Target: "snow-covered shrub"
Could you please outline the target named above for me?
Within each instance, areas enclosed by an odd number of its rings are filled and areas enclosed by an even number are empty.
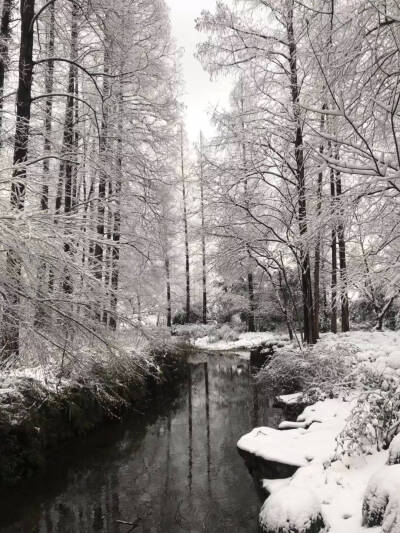
[[[210,343],[221,341],[229,342],[238,341],[239,337],[238,333],[234,330],[227,324],[225,324],[218,328],[216,327],[211,329],[208,335],[208,339]]]
[[[393,466],[385,466],[371,477],[364,495],[362,507],[363,526],[370,527],[381,526],[384,520],[389,528],[390,516],[394,516],[394,507],[398,506],[400,499],[400,465]],[[384,531],[393,532],[397,530],[387,529]],[[391,503],[389,508],[389,501]]]
[[[173,326],[172,332],[174,336],[189,338],[193,338],[193,339],[206,337],[209,333],[212,327],[211,325],[201,324],[184,324],[182,325],[177,325]]]
[[[382,526],[382,533],[400,533],[400,496],[392,495],[389,500],[383,519]]]
[[[295,487],[290,485],[275,492],[266,500],[261,509],[259,517],[259,525],[263,533],[319,533],[325,529],[325,523],[322,514],[320,502],[314,493],[305,487]]]
[[[311,402],[338,395],[340,391],[350,388],[354,383],[354,360],[351,354],[343,348],[343,351],[323,351],[316,348],[304,350],[279,350],[276,355],[258,374],[258,379],[268,393],[275,394],[289,393],[303,391],[307,397],[307,400]]]
[[[397,431],[400,421],[400,385],[398,377],[394,375],[389,375],[370,366],[365,366],[360,368],[360,382],[363,387],[362,391],[344,429],[337,438],[338,448],[338,454],[359,455],[367,453],[373,448],[380,450],[387,447]]]
[[[400,464],[400,434],[399,434],[394,437],[394,438],[390,444],[389,449],[388,465],[391,465]]]

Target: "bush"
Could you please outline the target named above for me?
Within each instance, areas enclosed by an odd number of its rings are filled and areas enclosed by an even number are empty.
[[[196,323],[201,322],[202,316],[202,312],[196,305],[191,308],[190,316],[188,318],[185,310],[178,310],[174,315],[172,321],[173,325],[184,325],[190,323]]]
[[[339,349],[325,348],[322,354],[319,346],[304,350],[279,350],[269,363],[261,369],[257,376],[258,381],[265,389],[267,393],[275,395],[285,393],[304,392],[306,400],[312,402],[329,397],[336,397],[341,391],[350,389],[354,384],[355,380],[354,369],[355,361],[352,355],[352,347],[341,345]]]
[[[400,384],[397,376],[389,375],[368,366],[360,368],[360,379],[363,389],[344,429],[337,438],[338,446],[337,450],[339,454],[358,455],[367,453],[373,448],[379,451],[383,448],[387,448],[400,426]]]
[[[173,327],[172,332],[173,335],[179,337],[192,338],[194,339],[206,337],[209,333],[213,326],[204,324],[186,324],[182,325],[177,325]]]
[[[218,328],[214,326],[210,331],[208,335],[208,339],[210,343],[219,342],[217,341],[233,342],[239,340],[239,336],[237,332],[231,328],[227,323]]]

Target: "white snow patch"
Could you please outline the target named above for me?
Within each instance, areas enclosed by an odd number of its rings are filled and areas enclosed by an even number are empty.
[[[399,464],[400,462],[400,433],[393,438],[393,439],[389,447],[389,455],[388,464],[390,465]]]
[[[247,332],[239,334],[239,340],[233,341],[225,341],[223,340],[212,343],[209,342],[209,338],[207,337],[196,339],[195,346],[202,349],[208,349],[213,351],[236,350],[248,350],[265,342],[279,342],[285,337],[282,337],[278,334],[270,332]]]
[[[313,521],[317,519],[321,513],[321,507],[318,499],[314,493],[309,489],[292,486],[288,486],[277,491],[271,494],[262,507],[259,517],[260,524],[267,530],[276,531],[283,533],[289,533],[294,530],[301,532],[310,527]]]
[[[296,405],[302,402],[304,396],[302,392],[298,392],[298,393],[289,394],[285,395],[280,395],[276,397],[277,401],[278,401],[283,404],[289,406]]]
[[[346,420],[354,404],[353,402],[344,402],[339,399],[329,399],[315,404],[306,408],[298,418],[298,422],[305,422],[304,426],[311,425],[307,431],[303,428],[289,429],[284,432],[266,427],[255,428],[249,433],[243,436],[238,442],[238,447],[243,450],[262,458],[267,461],[272,461],[295,466],[303,466],[313,460],[323,463],[331,460],[335,454],[336,444],[335,439],[345,426]],[[321,423],[311,423],[316,419]]]
[[[269,493],[271,494],[289,485],[290,482],[292,478],[284,478],[282,479],[263,479],[262,481],[262,485],[264,489],[265,490]]]

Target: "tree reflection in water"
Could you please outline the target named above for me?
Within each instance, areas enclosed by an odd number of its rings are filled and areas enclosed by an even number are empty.
[[[233,355],[217,355],[193,364],[186,386],[182,386],[178,401],[163,399],[144,417],[133,416],[119,424],[108,425],[82,441],[61,452],[59,459],[42,479],[21,489],[3,495],[0,522],[0,533],[87,533],[96,532],[127,533],[131,527],[129,523],[139,522],[134,531],[139,533],[222,532],[234,531],[240,533],[256,532],[259,503],[253,482],[236,448],[237,439],[255,425],[276,425],[280,417],[280,410],[274,409],[254,383],[246,362]]]

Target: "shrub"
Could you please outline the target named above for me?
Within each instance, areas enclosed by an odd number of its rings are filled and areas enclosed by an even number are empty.
[[[213,326],[204,324],[186,324],[182,325],[177,325],[173,327],[172,332],[173,335],[179,337],[192,338],[194,339],[206,337],[210,331]]]
[[[231,328],[227,323],[218,328],[214,326],[210,331],[208,337],[209,342],[212,343],[220,341],[231,342],[239,340],[239,336],[237,332]]]
[[[394,525],[399,526],[398,517],[399,519],[399,495],[400,485],[399,481],[400,465],[394,466],[385,466],[372,476],[368,484],[363,500],[362,511],[363,521],[363,525],[369,528],[383,525],[382,531],[389,532],[398,532],[397,528],[390,527]]]
[[[353,386],[355,381],[354,368],[355,363],[351,348],[342,345],[340,349],[324,349],[322,354],[320,348],[316,347],[302,351],[298,350],[279,350],[269,363],[261,369],[257,376],[259,381],[270,395],[303,391],[307,401],[315,401],[329,397],[337,396],[341,391],[349,389]]]
[[[400,384],[397,376],[389,375],[372,367],[366,365],[360,369],[360,382],[363,387],[362,391],[344,429],[337,438],[338,447],[336,451],[340,454],[355,455],[365,454],[373,448],[380,450],[388,447],[400,424]]]

